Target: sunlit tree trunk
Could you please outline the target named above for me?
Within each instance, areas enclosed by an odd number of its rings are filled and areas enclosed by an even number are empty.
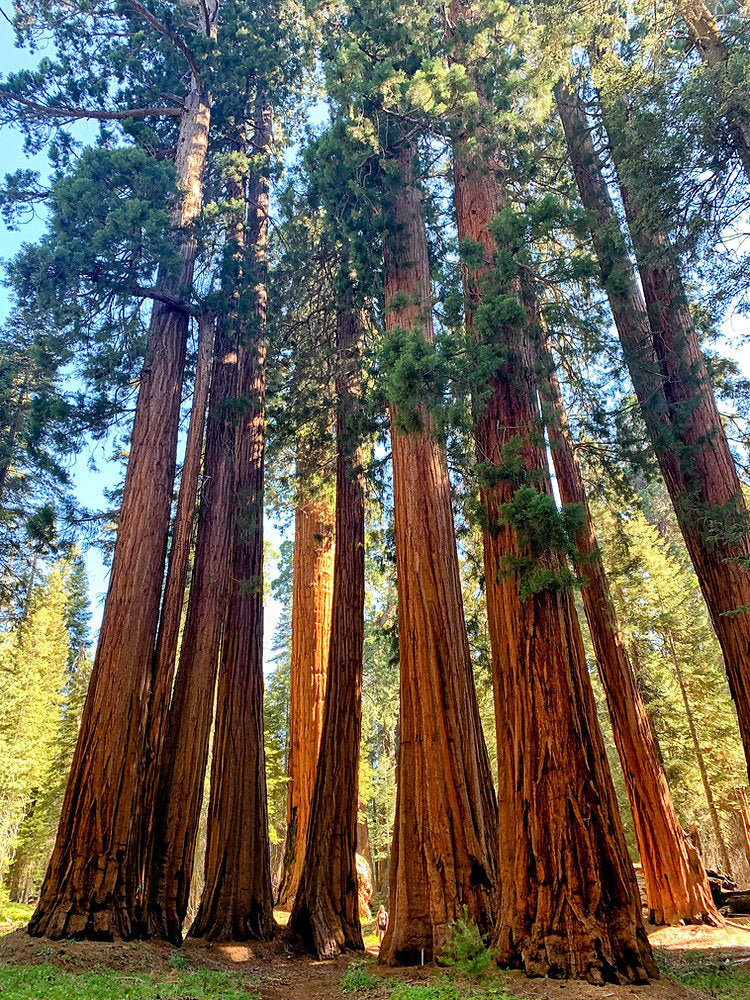
[[[140,788],[141,801],[136,804],[135,811],[141,822],[141,844],[138,853],[141,869],[139,883],[145,887],[147,879],[148,858],[153,832],[153,809],[165,730],[165,721],[169,706],[173,683],[193,532],[204,439],[205,421],[214,341],[215,319],[212,314],[203,314],[199,321],[197,361],[192,404],[176,510],[154,660],[151,699],[146,732],[145,770]],[[145,889],[140,903],[146,904]]]
[[[687,304],[672,248],[659,219],[640,210],[632,188],[621,185],[645,296],[641,295],[589,130],[585,110],[579,98],[558,83],[556,97],[582,202],[593,218],[592,237],[621,343],[645,422],[724,656],[731,694],[735,702],[746,758],[750,763],[750,573],[741,563],[750,557],[748,513]]]
[[[93,671],[53,853],[37,906],[29,925],[30,934],[53,937],[129,938],[134,931],[134,914],[141,903],[139,821],[134,814],[142,772],[153,655],[157,630],[175,470],[180,404],[188,328],[188,312],[157,300],[152,313],[131,438],[131,445],[109,586]],[[158,293],[176,300],[192,283],[197,244],[191,227],[200,210],[210,122],[210,96],[194,77],[180,122],[175,163],[181,195],[174,221],[182,232],[179,272],[162,271],[157,280]]]
[[[540,333],[528,308],[523,321],[523,270],[501,274],[493,265],[497,249],[490,222],[506,204],[501,170],[490,134],[470,127],[453,142],[458,238],[484,250],[484,263],[463,269],[468,337],[475,337],[483,368],[495,367],[488,384],[476,387],[475,430],[484,523],[484,562],[497,727],[499,824],[498,872],[501,900],[494,942],[500,963],[522,968],[527,974],[639,983],[657,973],[642,923],[638,888],[628,854],[596,712],[571,590],[547,585],[522,601],[508,558],[529,559],[540,569],[557,575],[563,568],[561,556],[552,550],[537,552],[518,538],[502,510],[522,486],[549,496],[551,489],[536,389]],[[457,33],[456,59],[463,57],[460,22],[473,14],[467,6],[452,0],[449,23]],[[481,80],[469,65],[469,74],[478,95],[480,113],[487,103]],[[518,321],[499,321],[494,317],[516,313]]]
[[[361,731],[361,696],[363,661],[365,580],[364,575],[364,499],[361,467],[363,450],[353,436],[350,421],[358,407],[359,385],[358,369],[362,338],[362,323],[351,294],[345,296],[337,316],[337,401],[336,432],[337,446],[335,538],[332,615],[328,676],[319,759],[318,757],[302,873],[289,925],[320,958],[330,958],[348,948],[364,949],[358,911],[358,884],[356,867],[359,751]]]
[[[180,944],[188,904],[209,748],[219,650],[226,609],[229,554],[231,547],[231,511],[234,477],[235,404],[237,370],[233,327],[234,317],[231,313],[218,319],[214,356],[204,464],[204,475],[191,586],[177,672],[160,763],[147,877],[148,907],[148,933]]]
[[[583,557],[578,569],[583,586],[582,599],[608,707],[614,737],[623,773],[645,880],[651,922],[656,924],[707,923],[718,925],[723,922],[712,900],[710,889],[699,854],[683,833],[656,747],[646,711],[617,621],[578,463],[572,444],[567,417],[552,357],[547,353],[545,364],[547,378],[540,382],[541,395],[547,411],[546,425],[561,501],[565,504],[581,503],[586,518],[575,537],[576,547]]]
[[[331,503],[324,497],[307,499],[298,506],[295,516],[290,679],[288,793],[287,802],[287,835],[277,904],[290,907],[296,895],[304,859],[306,838],[322,729],[331,628],[334,556],[334,513]],[[298,457],[298,478],[304,468]]]
[[[399,410],[391,405],[391,428],[398,600],[401,710],[397,797],[390,879],[390,925],[380,950],[381,961],[406,964],[432,960],[443,944],[449,924],[466,912],[484,934],[493,925],[496,903],[495,857],[497,812],[489,761],[479,718],[463,610],[446,457],[433,417],[422,403],[417,413],[422,429],[411,433],[401,429]],[[414,176],[416,144],[402,138],[392,150],[399,175],[389,199],[389,227],[385,237],[385,322],[387,334],[401,328],[430,342],[434,339],[428,256],[421,192]]]
[[[731,877],[733,873],[728,850],[707,769],[705,759],[696,728],[694,716],[684,675],[675,646],[673,636],[669,632],[663,637],[675,672],[685,711],[689,730],[709,812],[710,819],[713,832],[725,872]]]
[[[253,314],[242,333],[238,353],[239,399],[245,404],[237,425],[235,479],[235,509],[228,603],[218,684],[209,807],[204,892],[190,935],[215,940],[242,940],[269,937],[274,929],[268,833],[268,817],[263,734],[263,505],[265,426],[265,386],[269,187],[268,168],[272,145],[271,109],[261,90],[256,101],[255,128],[252,150],[265,164],[253,168],[248,187],[247,261],[253,286]]]

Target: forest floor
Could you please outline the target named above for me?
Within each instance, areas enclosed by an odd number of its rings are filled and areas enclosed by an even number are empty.
[[[709,997],[719,1000],[750,1000],[750,927],[730,926],[720,929],[693,927],[651,929],[650,937],[663,973],[661,979],[645,987],[591,986],[587,984],[543,979],[529,980],[519,973],[499,970],[477,982],[431,966],[415,969],[387,969],[377,966],[377,942],[372,927],[366,928],[367,955],[322,962],[293,953],[285,935],[266,945],[204,945],[188,940],[180,950],[158,942],[101,943],[31,939],[21,927],[0,936],[0,1000],[252,1000],[344,1000],[351,995],[360,1000],[635,1000],[698,1000]],[[19,910],[12,919],[19,922],[26,916]]]

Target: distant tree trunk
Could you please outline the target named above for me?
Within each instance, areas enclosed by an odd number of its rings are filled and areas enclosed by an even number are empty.
[[[748,513],[687,304],[672,248],[658,218],[641,210],[626,183],[621,186],[645,295],[645,303],[638,287],[589,129],[584,107],[579,98],[558,83],[556,96],[583,205],[595,220],[592,236],[617,329],[645,422],[724,656],[731,694],[735,702],[746,759],[750,769],[750,573],[741,563],[750,557],[750,536],[747,525]]]
[[[145,887],[148,877],[147,871],[153,828],[153,811],[163,743],[172,690],[192,538],[202,456],[206,409],[214,341],[215,317],[204,313],[199,321],[197,362],[192,404],[167,570],[167,574],[153,665],[150,705],[146,729],[145,769],[139,791],[140,798],[134,810],[141,823],[141,844],[138,854],[141,866],[139,884]],[[141,905],[146,906],[145,894],[141,899]],[[140,921],[146,918],[139,914]]]
[[[148,895],[147,933],[180,944],[188,905],[209,748],[220,643],[226,611],[229,559],[231,548],[231,512],[234,478],[235,402],[237,383],[236,346],[232,327],[236,320],[231,312],[217,321],[204,465],[204,473],[193,571],[179,662],[161,756],[146,884]]]
[[[268,166],[272,145],[271,110],[261,91],[257,96],[253,152],[264,160],[264,167],[253,169],[248,186],[247,247],[251,254],[250,275],[253,281],[253,315],[243,332],[238,353],[239,399],[245,403],[237,428],[235,479],[236,509],[228,604],[219,676],[208,823],[204,893],[190,935],[215,940],[243,940],[269,937],[274,931],[263,732],[263,499],[264,477],[266,326],[269,188]]]
[[[684,706],[690,734],[709,812],[712,828],[726,875],[733,876],[732,867],[717,808],[715,803],[702,748],[698,736],[691,704],[683,672],[671,633],[667,633],[664,637],[671,658]]]
[[[158,620],[175,469],[180,404],[188,327],[188,312],[159,301],[153,307],[131,438],[131,446],[106,605],[88,694],[52,857],[28,932],[49,937],[129,938],[134,930],[134,915],[141,901],[138,817],[133,815],[142,768],[152,663]],[[181,270],[176,274],[161,271],[157,281],[158,292],[177,299],[192,283],[197,244],[191,228],[200,210],[210,117],[210,97],[194,78],[181,119],[175,160],[181,197],[175,220],[183,232],[180,248]]]
[[[362,322],[351,290],[338,310],[336,342],[338,358],[336,377],[337,401],[336,429],[337,451],[333,598],[328,675],[321,740],[302,872],[289,925],[320,958],[331,958],[348,948],[364,950],[358,910],[358,883],[356,867],[359,751],[361,732],[361,696],[363,661],[365,583],[364,572],[364,499],[361,467],[363,456],[360,444],[352,439],[351,419],[359,405],[359,358],[362,341]]]
[[[583,584],[582,599],[608,707],[614,737],[623,773],[645,880],[651,922],[656,924],[707,923],[718,926],[724,923],[713,902],[705,871],[699,855],[682,831],[653,737],[646,711],[617,621],[590,513],[586,492],[571,439],[567,417],[551,354],[546,355],[547,380],[540,383],[541,396],[547,410],[547,430],[562,504],[580,503],[585,511],[585,521],[575,537],[576,546],[584,558],[577,568]]]
[[[744,788],[738,788],[737,793],[739,808],[739,816],[743,837],[743,847],[748,865],[750,866],[750,807],[746,793]]]
[[[446,456],[433,417],[422,403],[416,411],[422,428],[409,434],[400,428],[400,413],[391,405],[391,426],[399,627],[400,683],[400,734],[397,796],[390,878],[390,924],[380,952],[382,962],[411,964],[433,959],[443,944],[449,925],[466,911],[484,934],[494,923],[496,900],[496,865],[497,810],[488,756],[480,723],[463,610]],[[432,342],[434,338],[427,245],[421,193],[414,176],[415,143],[402,139],[394,151],[400,176],[391,195],[389,227],[385,237],[385,323],[388,334],[399,328]]]
[[[455,138],[453,151],[458,238],[484,249],[484,263],[463,270],[467,333],[476,338],[485,368],[492,358],[495,370],[475,403],[475,432],[484,520],[484,562],[497,727],[498,761],[500,909],[494,943],[500,963],[522,968],[528,975],[637,982],[658,974],[642,923],[639,892],[628,854],[598,721],[571,590],[548,585],[521,601],[515,572],[510,571],[508,558],[527,560],[556,575],[563,568],[560,556],[552,550],[537,552],[520,540],[502,511],[521,486],[552,495],[537,397],[537,364],[540,334],[528,309],[525,320],[497,322],[497,312],[522,303],[522,269],[510,267],[505,275],[494,266],[496,247],[490,223],[507,202],[491,135],[472,128]],[[473,15],[469,7],[452,0],[449,24],[458,28],[456,58],[463,56],[459,24]],[[480,113],[487,102],[480,79],[469,66],[470,78],[478,95]],[[492,323],[491,341],[481,337]]]
[[[750,112],[747,106],[747,90],[728,78],[727,72],[730,55],[729,49],[721,35],[714,16],[703,0],[683,0],[679,8],[688,29],[690,39],[697,49],[701,58],[718,77],[726,92],[722,95],[726,101],[723,113],[733,145],[740,159],[745,173],[750,181]]]
[[[334,510],[326,498],[310,498],[298,505],[295,516],[290,679],[288,794],[287,799],[287,833],[277,905],[290,907],[296,895],[302,870],[322,727],[331,630],[334,558]],[[305,467],[298,458],[298,478]]]
[[[363,813],[362,821],[358,818],[356,835],[357,851],[367,862],[373,874],[373,884],[375,881],[375,866],[373,862],[372,854],[369,836],[369,828],[364,803],[360,800],[358,807],[358,813]]]

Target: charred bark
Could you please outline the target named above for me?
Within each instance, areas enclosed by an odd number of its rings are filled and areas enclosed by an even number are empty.
[[[577,568],[583,586],[582,599],[603,687],[630,805],[645,882],[651,922],[656,924],[705,923],[717,926],[723,922],[713,902],[700,855],[682,831],[653,736],[641,693],[618,625],[578,463],[571,440],[567,417],[551,354],[547,353],[545,361],[547,379],[540,382],[541,397],[547,409],[547,429],[561,501],[565,504],[579,503],[585,511],[585,519],[575,538],[577,550],[583,557]]]
[[[247,246],[252,256],[248,261],[253,283],[253,315],[241,335],[238,352],[239,401],[243,404],[235,442],[235,518],[228,601],[218,685],[207,838],[204,893],[190,935],[215,940],[243,940],[269,937],[274,931],[263,733],[263,683],[262,660],[263,630],[263,495],[264,481],[266,324],[269,188],[268,169],[272,140],[270,107],[261,92],[257,95],[253,151],[265,160],[265,171],[252,170],[248,186]]]
[[[134,815],[142,772],[154,646],[156,638],[176,460],[179,415],[188,328],[188,313],[158,300],[152,311],[144,366],[142,370],[108,595],[91,680],[53,852],[37,906],[29,925],[31,935],[48,937],[129,938],[137,928],[136,912],[142,903],[139,830],[141,818]],[[200,210],[210,117],[210,96],[194,77],[180,122],[176,162],[181,197],[175,220],[182,232],[180,273],[160,273],[156,288],[167,299],[178,299],[192,283],[197,244],[191,228]]]
[[[688,307],[677,264],[662,220],[643,210],[625,181],[620,184],[646,299],[641,295],[591,136],[584,108],[579,98],[558,83],[556,97],[582,202],[592,217],[592,237],[623,350],[647,428],[724,657],[731,694],[735,702],[746,758],[750,768],[750,574],[742,563],[750,557],[749,516]]]
[[[359,750],[361,731],[361,699],[364,634],[364,499],[361,468],[362,448],[352,440],[351,419],[358,406],[358,370],[363,328],[351,291],[344,299],[337,316],[337,400],[336,433],[337,444],[335,546],[331,632],[322,733],[303,866],[290,924],[319,958],[331,958],[348,948],[364,950],[358,910],[358,883],[356,866]]]
[[[289,775],[287,809],[287,832],[277,905],[290,907],[297,893],[305,855],[305,847],[322,730],[331,632],[334,561],[334,512],[326,498],[312,498],[298,505],[295,517],[292,617],[289,737]],[[298,477],[305,467],[298,456]]]
[[[410,434],[400,429],[400,413],[391,405],[391,423],[398,600],[401,704],[397,797],[390,879],[390,924],[380,951],[381,962],[412,964],[432,960],[442,947],[449,925],[466,911],[484,934],[493,926],[496,904],[496,806],[489,761],[479,717],[464,618],[446,458],[433,417],[422,402],[417,411],[421,429]],[[401,174],[392,194],[390,227],[385,238],[385,331],[401,329],[433,341],[429,267],[421,191],[414,177],[416,145],[400,136],[391,151]]]

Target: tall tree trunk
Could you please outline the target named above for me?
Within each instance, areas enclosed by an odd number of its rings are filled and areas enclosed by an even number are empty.
[[[334,561],[334,512],[326,498],[310,498],[299,504],[295,516],[290,683],[289,732],[289,775],[287,805],[287,832],[278,900],[279,906],[291,906],[297,893],[304,860],[306,839],[322,730],[331,629]],[[305,465],[298,456],[298,481]]]
[[[540,383],[541,396],[547,410],[547,429],[558,487],[563,504],[580,503],[585,511],[585,520],[575,537],[576,547],[584,557],[577,570],[583,584],[582,597],[626,787],[645,880],[651,922],[656,924],[703,923],[721,925],[723,921],[715,907],[700,856],[682,831],[653,737],[646,710],[617,621],[577,458],[574,452],[566,413],[551,354],[546,354],[547,379]]]
[[[251,171],[247,197],[248,206],[247,243],[253,289],[252,315],[241,336],[238,354],[239,399],[244,403],[236,438],[234,549],[231,554],[229,593],[218,686],[209,808],[204,891],[190,935],[215,940],[241,940],[270,937],[274,930],[263,731],[263,502],[265,429],[266,281],[268,252],[269,162],[272,145],[271,110],[261,91],[256,98],[253,151],[265,165]]]
[[[746,860],[750,867],[750,806],[744,787],[737,790],[740,823],[743,835],[743,844]]]
[[[681,0],[680,12],[688,28],[690,39],[697,49],[701,58],[714,73],[722,89],[725,102],[722,113],[729,131],[732,143],[742,164],[746,176],[750,181],[750,110],[747,103],[747,92],[745,87],[740,87],[729,78],[728,67],[731,52],[721,35],[715,18],[703,0]]]
[[[732,867],[717,808],[715,803],[702,748],[698,736],[691,704],[684,676],[676,650],[672,633],[667,633],[664,638],[671,658],[684,706],[690,734],[709,812],[712,828],[725,872],[731,877],[733,873]]]
[[[289,925],[320,958],[330,958],[348,948],[364,950],[358,911],[358,883],[356,866],[359,750],[361,731],[361,695],[363,662],[365,585],[364,568],[364,499],[361,468],[363,455],[360,444],[352,441],[351,421],[359,404],[359,358],[362,342],[362,323],[351,288],[338,311],[336,337],[338,360],[336,375],[337,401],[336,428],[337,443],[335,549],[330,650],[322,733],[302,873]]]
[[[401,710],[397,797],[390,879],[390,925],[380,950],[381,960],[391,964],[431,961],[442,947],[449,925],[466,911],[484,934],[493,926],[496,904],[496,871],[495,856],[497,811],[489,760],[480,723],[463,610],[446,456],[434,419],[422,402],[416,409],[421,428],[411,434],[401,429],[401,414],[391,405],[391,428],[398,600]],[[416,144],[402,138],[392,150],[399,172],[391,198],[389,228],[385,236],[385,331],[404,330],[429,342],[434,340],[427,245],[421,191],[415,179]]]
[[[138,818],[133,815],[142,769],[153,652],[157,629],[175,469],[180,403],[188,327],[188,312],[160,302],[154,304],[141,377],[108,594],[89,689],[54,848],[38,904],[28,927],[31,934],[51,937],[130,938],[135,910],[140,903]],[[192,283],[197,244],[191,228],[200,210],[210,117],[210,96],[194,78],[181,119],[175,160],[181,197],[175,221],[184,233],[180,247],[181,269],[177,274],[162,272],[157,281],[158,291],[177,299]]]
[[[659,220],[639,209],[632,188],[623,182],[622,192],[645,294],[642,298],[589,130],[584,107],[578,97],[558,83],[556,97],[582,202],[593,218],[592,237],[627,364],[653,446],[724,657],[730,690],[736,705],[745,754],[750,769],[750,573],[741,563],[750,557],[750,536],[747,526],[748,513],[691,318],[673,251]]]
[[[571,589],[547,584],[522,601],[513,560],[522,560],[555,578],[564,567],[560,555],[551,549],[539,551],[519,537],[506,518],[503,507],[517,496],[552,495],[537,397],[538,331],[528,310],[523,321],[499,323],[494,317],[520,306],[523,270],[516,266],[503,275],[493,266],[497,249],[490,222],[507,203],[492,137],[471,127],[453,143],[458,238],[484,248],[484,265],[463,273],[467,334],[476,339],[485,369],[491,361],[495,369],[487,385],[479,386],[475,410],[475,432],[484,520],[484,561],[498,745],[499,850],[498,869],[501,897],[495,944],[501,963],[523,968],[528,975],[638,982],[658,974],[642,923],[639,893],[628,854],[596,712]],[[473,16],[469,7],[452,0],[449,23],[458,29],[456,59],[463,57],[459,23]],[[487,102],[481,78],[468,66],[481,109]]]
[[[214,341],[215,319],[212,314],[203,314],[199,321],[197,362],[192,404],[175,517],[152,673],[151,698],[146,730],[146,745],[143,777],[139,790],[140,799],[134,810],[140,821],[141,844],[137,855],[141,865],[139,884],[145,887],[148,877],[148,860],[153,832],[154,804],[165,731],[165,722],[172,690],[195,515],[202,455],[207,401]],[[146,906],[145,890],[140,902]]]
[[[161,757],[146,885],[148,894],[148,933],[180,944],[182,937],[181,929],[187,911],[203,795],[221,637],[226,611],[234,477],[234,452],[235,430],[234,407],[237,385],[236,349],[233,327],[236,321],[232,310],[217,321],[217,325],[205,450],[204,473],[193,571],[179,663]]]

